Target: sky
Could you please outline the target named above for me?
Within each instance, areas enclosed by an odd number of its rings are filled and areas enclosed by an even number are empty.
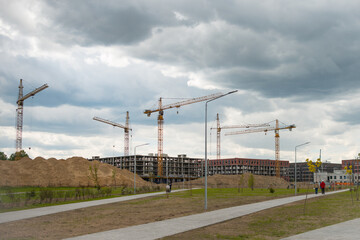
[[[343,159],[351,159],[358,155],[360,142],[360,1],[317,0],[291,1],[284,0],[214,1],[194,1],[138,0],[126,1],[104,0],[73,1],[17,0],[12,1],[0,0],[0,150],[9,156],[15,151],[17,102],[19,81],[23,79],[24,95],[47,82],[50,87],[24,101],[23,148],[31,158],[37,157],[65,159],[74,156],[89,158],[93,156],[110,157],[124,154],[124,130],[91,119],[95,116],[125,125],[126,110],[130,113],[131,136],[130,153],[134,154],[134,147],[146,143],[150,145],[137,147],[136,154],[157,153],[157,113],[148,117],[143,113],[145,109],[157,109],[160,96],[166,104],[220,92],[224,93],[235,90],[239,91],[208,103],[208,158],[216,158],[216,131],[209,129],[216,127],[216,113],[220,116],[221,126],[267,123],[273,124],[278,118],[282,126],[296,124],[292,131],[280,130],[280,159],[294,162],[296,148],[299,163],[307,158],[315,160],[321,155],[323,161],[338,163]],[[164,111],[164,153],[174,157],[180,154],[203,159],[205,152],[205,101]],[[275,159],[274,132],[224,135],[241,128],[221,131],[221,158],[233,157]],[[311,143],[297,148],[295,147],[306,142]]]

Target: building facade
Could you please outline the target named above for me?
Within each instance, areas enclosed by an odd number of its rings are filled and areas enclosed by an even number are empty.
[[[296,170],[297,168],[296,174],[296,178],[297,182],[314,182],[314,174],[308,170],[310,169],[309,168],[306,162],[299,162],[301,163],[296,163]],[[321,166],[318,170],[320,172],[334,173],[335,170],[341,170],[343,165],[335,163],[323,162]],[[289,170],[289,178],[291,182],[295,182],[295,163],[290,163]]]
[[[352,171],[354,174],[358,174],[360,171],[360,159],[350,159],[348,160],[342,160],[342,168],[348,167],[348,169],[351,165],[352,167]]]
[[[331,184],[332,185],[349,185],[352,183],[357,184],[358,182],[358,175],[354,174],[347,174],[346,170],[334,170],[334,172],[332,173],[322,172],[318,173],[314,173],[314,176],[315,182],[319,182],[324,181]]]
[[[103,163],[107,163],[116,167],[134,172],[135,164],[136,166],[136,173],[141,177],[146,180],[152,180],[157,181],[165,178],[169,178],[175,181],[181,181],[183,180],[199,178],[202,174],[201,169],[201,165],[203,160],[198,158],[190,158],[185,155],[178,155],[178,157],[170,157],[164,153],[163,158],[163,163],[162,174],[161,178],[158,174],[158,162],[157,155],[150,154],[148,155],[133,155],[125,156],[109,157],[101,158],[96,156],[88,160],[97,160]]]
[[[234,175],[246,173],[250,173],[258,175],[271,176],[276,176],[276,161],[267,159],[259,159],[237,158],[232,158],[228,159],[219,159],[209,160],[209,175],[221,174],[226,175]],[[288,175],[289,161],[284,161],[279,161],[280,172],[280,176],[288,181]]]
[[[162,177],[159,177],[157,173],[158,167],[157,156],[153,154],[147,155],[138,155],[122,156],[101,158],[97,156],[93,157],[90,161],[95,160],[113,165],[121,169],[126,169],[134,173],[135,160],[136,158],[136,173],[144,179],[147,180],[151,180],[165,178],[173,179],[173,181],[180,181],[198,178],[204,175],[204,163],[203,159],[195,158],[190,158],[185,155],[179,155],[176,157],[170,157],[166,155],[163,155],[163,168]],[[276,176],[276,161],[267,159],[232,158],[227,159],[216,159],[208,161],[208,175],[222,174],[225,175],[234,175],[246,173],[250,173],[258,175],[271,176]],[[288,171],[289,167],[289,161],[279,161],[280,171],[280,176],[286,180],[290,179]]]

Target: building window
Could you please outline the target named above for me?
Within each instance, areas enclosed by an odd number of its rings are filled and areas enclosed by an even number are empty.
[[[336,180],[336,176],[334,176],[334,180]]]
[[[340,176],[340,179],[342,179],[342,176]]]

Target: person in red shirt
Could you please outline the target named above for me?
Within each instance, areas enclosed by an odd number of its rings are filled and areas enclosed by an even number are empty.
[[[321,187],[322,194],[325,194],[325,183],[323,180],[320,184],[320,189]]]

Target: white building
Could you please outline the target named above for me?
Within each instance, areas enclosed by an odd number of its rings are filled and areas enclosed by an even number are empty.
[[[317,182],[325,181],[326,182],[332,184],[340,185],[341,184],[347,183],[347,184],[351,182],[351,180],[352,176],[355,184],[358,182],[358,175],[356,174],[350,175],[346,173],[346,170],[334,170],[334,173],[321,172],[315,173],[314,174],[314,181]]]

